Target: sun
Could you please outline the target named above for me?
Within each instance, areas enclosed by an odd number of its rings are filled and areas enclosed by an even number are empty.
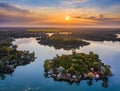
[[[69,18],[71,17],[67,16],[65,18],[67,21],[71,19]]]

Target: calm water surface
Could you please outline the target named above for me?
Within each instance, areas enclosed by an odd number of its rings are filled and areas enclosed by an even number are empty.
[[[55,81],[51,78],[45,78],[44,75],[44,70],[43,66],[45,58],[46,59],[50,59],[54,57],[55,57],[56,54],[62,55],[63,54],[70,54],[71,52],[71,50],[67,51],[62,49],[58,50],[57,50],[52,47],[42,45],[38,44],[35,38],[24,38],[20,39],[16,39],[13,43],[18,45],[18,49],[21,50],[28,50],[31,52],[35,51],[36,57],[37,57],[35,61],[25,66],[20,66],[16,68],[12,75],[13,76],[7,75],[5,80],[0,80],[0,91],[120,91],[120,43],[118,42],[112,43],[114,42],[94,42],[90,41],[91,43],[91,45],[83,47],[75,51],[88,53],[88,52],[92,51],[98,54],[105,64],[107,64],[111,65],[113,74],[114,74],[113,76],[109,78],[109,81],[105,83],[106,87],[105,89],[103,86],[103,81],[93,81],[93,83],[90,87],[87,82],[88,81],[82,81],[78,84],[72,83],[74,84],[70,85],[66,82],[59,82]]]

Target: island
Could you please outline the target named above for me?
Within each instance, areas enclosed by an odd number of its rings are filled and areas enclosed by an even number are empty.
[[[15,45],[12,43],[15,39],[9,36],[11,35],[7,34],[4,34],[4,32],[1,32],[0,41],[0,77],[1,79],[5,79],[5,75],[8,74],[12,74],[17,66],[20,66],[29,64],[29,63],[34,61],[35,59],[35,53],[33,52],[30,53],[29,51],[25,51],[17,50],[17,45]]]
[[[51,77],[55,79],[53,80],[62,81],[75,82],[79,82],[80,80],[84,80],[88,79],[92,80],[93,79],[98,80],[102,79],[101,80],[108,77],[112,76],[112,73],[110,69],[111,68],[110,65],[107,65],[105,64],[100,60],[98,55],[92,52],[89,52],[89,54],[81,53],[77,53],[74,51],[73,50],[72,54],[59,56],[60,55],[55,55],[57,56],[52,59],[49,59],[45,60],[44,64],[44,68],[45,74],[47,77]]]
[[[75,49],[79,49],[79,47],[81,47],[89,45],[90,43],[86,41],[79,38],[74,37],[69,34],[62,34],[56,33],[50,36],[46,34],[42,35],[39,39],[38,37],[37,39],[40,44],[51,46],[52,46],[56,49],[60,49],[63,48],[64,50]]]

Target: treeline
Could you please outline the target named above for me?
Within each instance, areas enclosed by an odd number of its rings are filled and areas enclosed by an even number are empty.
[[[87,31],[85,32],[75,32],[71,35],[74,37],[75,37],[87,40],[96,41],[120,41],[120,39],[119,37],[118,39],[116,34],[120,32],[116,31],[112,32],[114,31]]]
[[[119,29],[105,28],[80,28],[82,29],[78,28],[70,28],[72,29],[68,28],[0,28],[0,39],[5,38],[2,36],[6,36],[6,37],[8,36],[16,38],[29,37],[39,37],[45,34],[46,33],[53,33],[57,34],[55,33],[66,32],[71,32],[71,35],[70,36],[82,39],[94,41],[120,41],[120,39],[119,37],[118,39],[116,34],[120,34],[120,29],[118,28]]]

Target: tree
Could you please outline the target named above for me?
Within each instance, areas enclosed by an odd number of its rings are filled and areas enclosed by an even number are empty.
[[[94,76],[95,75],[91,72],[89,72],[88,75],[88,77],[92,79]]]
[[[8,56],[10,54],[11,48],[4,46],[0,48],[0,56]]]
[[[50,67],[49,62],[49,60],[45,60],[44,66],[45,70],[45,71],[49,71]]]
[[[112,74],[110,68],[111,68],[110,65],[105,65],[105,71],[104,75],[107,76]]]
[[[93,63],[93,67],[96,71],[100,70],[101,65],[99,64],[101,63],[95,62]]]
[[[13,45],[13,49],[16,50],[17,49],[17,45]]]
[[[72,67],[71,68],[70,66],[69,71],[72,75],[75,73],[75,69]]]

